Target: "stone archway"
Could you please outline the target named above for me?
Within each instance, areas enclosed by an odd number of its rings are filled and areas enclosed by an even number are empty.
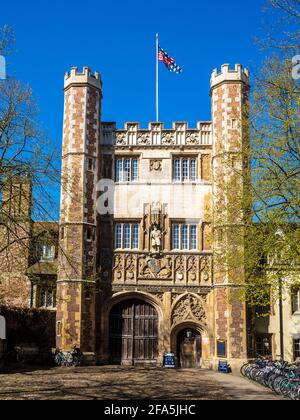
[[[194,321],[188,321],[188,320],[173,327],[171,334],[171,351],[175,354],[178,367],[185,367],[196,368],[209,367],[208,362],[211,358],[211,341],[208,337],[208,334],[204,326]],[[181,360],[185,352],[188,360],[185,361]],[[190,331],[192,333],[190,337],[187,333]]]
[[[213,359],[214,347],[213,332],[209,329],[207,316],[208,312],[206,298],[205,296],[201,296],[193,293],[186,293],[174,301],[171,312],[171,349],[176,355],[179,366],[181,364],[180,357],[180,340],[186,338],[188,329],[192,331],[191,343],[187,340],[185,349],[188,354],[189,348],[194,348],[194,367],[200,367],[211,368]]]
[[[99,342],[98,353],[98,362],[104,365],[111,363],[110,346],[110,314],[114,307],[119,304],[134,299],[140,300],[152,306],[156,310],[158,317],[158,335],[159,339],[158,346],[158,351],[159,355],[157,361],[157,365],[162,364],[163,354],[162,330],[163,312],[161,306],[161,301],[155,296],[147,293],[134,291],[118,292],[110,298],[106,298],[101,309],[101,317],[99,325],[99,331],[102,338]]]

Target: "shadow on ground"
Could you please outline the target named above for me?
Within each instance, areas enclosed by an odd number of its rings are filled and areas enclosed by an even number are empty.
[[[34,368],[30,369],[24,367],[25,371],[19,372],[3,373],[0,377],[0,400],[13,400],[17,399],[34,400],[55,400],[59,399],[76,400],[88,399],[93,400],[175,400],[179,399],[188,400],[236,400],[279,399],[270,392],[241,378],[218,374],[214,372],[202,370],[172,370],[115,367],[105,367],[57,368],[38,370]]]

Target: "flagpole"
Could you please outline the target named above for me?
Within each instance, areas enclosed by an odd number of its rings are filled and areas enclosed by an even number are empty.
[[[158,58],[159,50],[159,35],[157,32],[156,37],[156,120],[158,123],[159,119],[159,62]]]

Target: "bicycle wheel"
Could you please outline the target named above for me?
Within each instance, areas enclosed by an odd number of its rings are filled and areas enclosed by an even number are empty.
[[[65,359],[65,365],[66,367],[70,367],[74,366],[74,359],[72,354],[71,353],[67,353],[69,354],[66,354]]]
[[[276,376],[278,377],[274,380],[273,387],[274,392],[278,395],[281,395],[281,383],[286,380],[286,377],[281,375],[280,376]]]
[[[241,367],[240,372],[243,377],[246,377],[246,372],[250,365],[250,363],[247,363],[245,364]]]
[[[290,396],[291,388],[289,380],[286,378],[280,382],[279,387],[280,392],[283,396],[288,397]]]

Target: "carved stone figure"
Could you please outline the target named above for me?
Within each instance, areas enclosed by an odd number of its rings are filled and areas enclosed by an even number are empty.
[[[138,135],[138,144],[141,145],[150,145],[150,138],[149,134],[145,133]]]
[[[199,136],[195,133],[188,133],[186,137],[186,144],[189,145],[198,145],[200,143],[199,138]]]
[[[117,135],[116,144],[117,146],[121,146],[126,145],[126,135],[125,133],[121,133]]]
[[[157,225],[154,225],[153,229],[151,233],[151,242],[152,250],[155,252],[159,252],[161,251],[162,241],[162,232],[159,230]]]
[[[168,133],[164,135],[163,134],[162,140],[162,144],[165,145],[174,145],[175,143],[174,134]]]

